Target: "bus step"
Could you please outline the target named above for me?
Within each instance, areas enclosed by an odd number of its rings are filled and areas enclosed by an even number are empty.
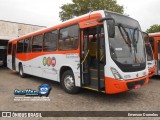
[[[91,78],[90,80],[90,84],[86,85],[84,85],[84,87],[88,87],[94,89],[96,89],[98,92],[98,78]],[[100,82],[100,88],[101,86],[100,90],[102,91],[105,90],[104,79],[101,79]]]
[[[84,79],[82,83],[84,85],[89,85],[90,83],[90,78],[88,77],[90,77],[88,73],[84,74],[83,73]]]
[[[96,78],[92,77],[91,80],[91,86],[94,85],[92,86],[97,86],[98,89],[98,78]],[[101,88],[104,88],[105,84],[104,86],[104,82],[105,82],[103,78],[100,79],[100,84]]]
[[[99,91],[105,93],[105,87],[100,88],[100,90],[98,90],[97,86],[84,86],[81,88],[91,89],[89,90]]]
[[[88,86],[84,86],[81,88],[90,89],[88,90],[98,91],[98,89],[89,87]],[[101,88],[99,92],[106,93],[105,90],[105,88]]]
[[[93,78],[98,78],[98,74],[97,71],[90,71],[90,77]],[[100,78],[100,79],[104,79],[104,72],[100,72],[100,76],[99,74]]]
[[[92,77],[91,80],[97,80],[98,82],[98,78],[94,77]],[[105,80],[101,78],[100,81],[104,81]]]
[[[88,71],[84,72],[82,73],[84,74],[88,74]]]
[[[91,68],[88,70],[92,71],[96,71],[97,72],[99,70]],[[100,72],[104,72],[103,68],[102,70],[101,68]]]

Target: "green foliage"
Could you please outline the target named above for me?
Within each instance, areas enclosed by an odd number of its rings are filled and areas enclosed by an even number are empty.
[[[107,10],[123,14],[124,13],[124,9],[123,6],[118,5],[116,0],[72,0],[73,3],[69,4],[64,4],[66,5],[61,6],[62,11],[60,13],[60,17],[62,21],[63,21],[73,18],[73,17],[82,15],[91,12],[89,11],[102,10]]]
[[[150,28],[146,30],[147,33],[151,33],[160,32],[160,25],[156,24],[153,24],[155,25],[150,26]]]

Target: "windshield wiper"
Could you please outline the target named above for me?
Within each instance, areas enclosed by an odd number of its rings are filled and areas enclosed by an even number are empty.
[[[118,27],[123,38],[125,42],[130,48],[131,51],[131,41],[128,33],[122,24],[118,24]],[[123,29],[127,37],[126,39],[121,29],[122,28]]]
[[[133,45],[135,49],[135,50],[137,54],[137,44],[139,40],[139,35],[138,28],[135,28],[133,32]],[[135,38],[135,34],[137,30],[137,38]]]

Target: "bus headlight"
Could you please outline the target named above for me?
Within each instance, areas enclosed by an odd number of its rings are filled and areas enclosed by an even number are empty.
[[[116,79],[123,80],[122,76],[121,76],[115,68],[111,67],[110,69],[111,69],[113,75]]]

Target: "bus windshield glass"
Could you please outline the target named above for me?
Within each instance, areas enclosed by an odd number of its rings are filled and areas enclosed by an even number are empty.
[[[143,36],[142,35],[139,24],[138,22],[128,17],[117,14],[113,14],[111,13],[106,16],[111,15],[112,18],[114,18],[116,23],[115,28],[115,37],[113,38],[109,38],[110,51],[111,57],[115,62],[120,69],[125,72],[132,72],[140,70],[144,70],[146,66],[146,60],[144,44]]]

